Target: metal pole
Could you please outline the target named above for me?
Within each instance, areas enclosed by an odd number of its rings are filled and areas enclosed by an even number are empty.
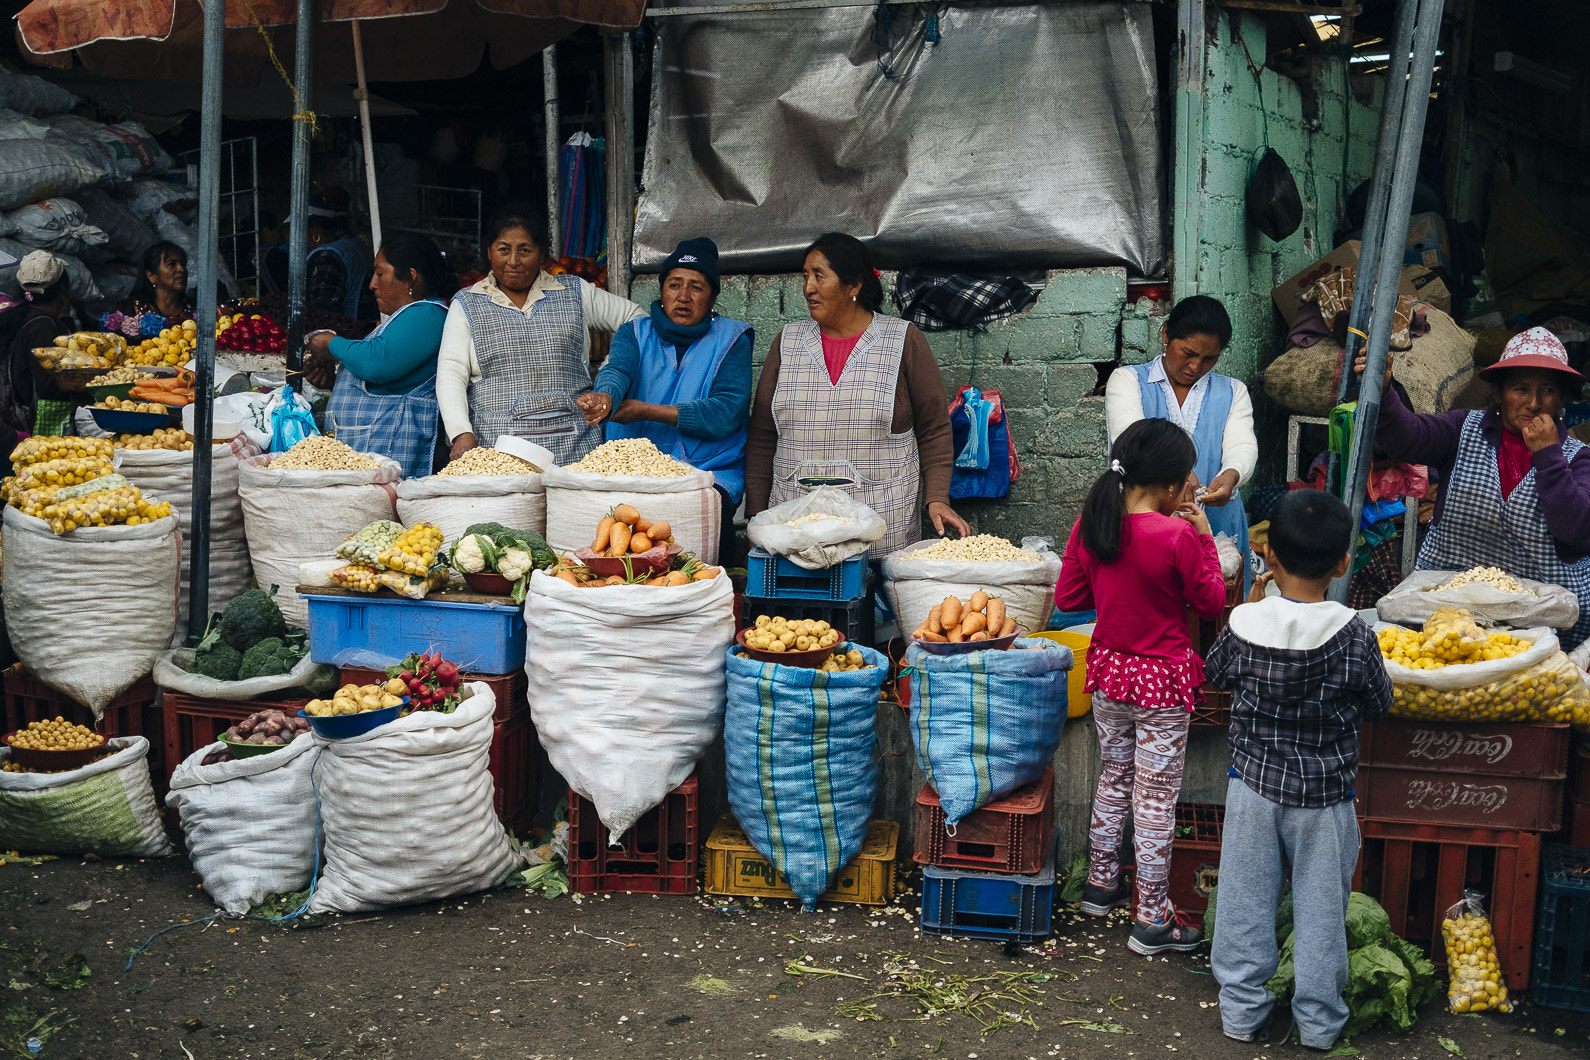
[[[210,0],[204,5],[201,127],[196,308],[195,391],[192,502],[189,530],[190,548],[189,642],[197,643],[208,620],[209,548],[215,342],[217,302],[221,132],[225,15],[225,0]]]
[[[1198,266],[1201,238],[1204,146],[1206,54],[1205,27],[1205,6],[1203,0],[1179,0],[1177,12],[1177,82],[1175,122],[1173,241],[1172,279],[1174,297],[1178,300],[1199,291]]]
[[[382,242],[375,161],[373,155],[371,123],[360,20],[354,20],[351,25],[357,84],[356,96],[359,106],[372,243],[378,251]]]
[[[619,33],[603,37],[606,60],[607,196],[608,290],[625,298],[629,297],[634,210],[634,129],[633,56],[628,33]]]
[[[308,209],[312,132],[307,116],[311,112],[313,87],[314,0],[297,0],[294,85],[301,112],[295,115],[291,164],[288,300],[288,317],[286,331],[286,358],[289,382],[297,382],[301,374],[306,300],[308,241]]]
[[[1382,223],[1371,216],[1370,224],[1384,223],[1383,248],[1404,246],[1411,209],[1441,23],[1443,0],[1422,0],[1418,7],[1413,54],[1396,142],[1396,153],[1387,209]],[[1356,545],[1381,402],[1383,378],[1388,358],[1391,327],[1397,299],[1402,262],[1401,255],[1387,252],[1380,254],[1366,353],[1366,367],[1362,380],[1345,480]],[[1345,604],[1350,584],[1350,574],[1331,584],[1331,599]],[[1400,63],[1394,63],[1387,76],[1394,82],[1398,77]],[[1344,376],[1353,372],[1350,361],[1343,366]]]
[[[560,218],[561,193],[560,174],[561,121],[557,74],[556,44],[546,46],[542,54],[545,136],[546,196],[548,229],[550,242],[549,255],[555,258],[563,254]]]

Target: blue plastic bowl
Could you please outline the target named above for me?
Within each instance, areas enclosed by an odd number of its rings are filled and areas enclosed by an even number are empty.
[[[115,409],[91,408],[92,417],[100,429],[113,433],[150,434],[156,429],[172,426],[172,415],[166,414],[126,411]]]
[[[351,714],[324,717],[309,715],[302,708],[297,715],[306,718],[314,732],[325,739],[345,739],[361,735],[398,718],[401,712],[411,701],[405,696],[401,703],[391,707]]]

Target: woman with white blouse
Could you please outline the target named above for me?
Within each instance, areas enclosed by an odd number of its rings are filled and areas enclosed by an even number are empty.
[[[519,436],[549,449],[559,465],[577,461],[602,442],[602,427],[588,425],[576,401],[592,389],[589,330],[611,332],[646,314],[639,306],[571,275],[555,276],[543,271],[548,241],[541,216],[529,206],[508,206],[486,226],[485,253],[491,269],[486,278],[454,296],[444,326],[436,380],[436,392],[444,429],[450,438],[452,460],[478,445],[492,446],[500,435]]]
[[[1163,355],[1146,364],[1119,368],[1112,373],[1106,387],[1107,430],[1111,444],[1132,423],[1145,418],[1165,418],[1182,427],[1194,440],[1198,458],[1195,470],[1200,486],[1199,499],[1206,509],[1213,531],[1231,537],[1245,557],[1248,546],[1248,524],[1238,487],[1252,476],[1258,456],[1251,400],[1244,383],[1213,371],[1233,332],[1225,306],[1211,296],[1193,295],[1175,304],[1162,330]]]

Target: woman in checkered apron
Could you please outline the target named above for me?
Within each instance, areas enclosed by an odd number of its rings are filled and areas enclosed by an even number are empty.
[[[1564,405],[1577,395],[1584,377],[1569,365],[1566,348],[1553,333],[1536,326],[1510,339],[1499,361],[1479,373],[1495,385],[1495,398],[1485,410],[1455,410],[1441,414],[1416,414],[1407,408],[1389,384],[1393,372],[1389,356],[1375,444],[1394,458],[1439,467],[1441,489],[1430,531],[1418,555],[1418,569],[1460,571],[1475,566],[1496,566],[1516,576],[1559,585],[1576,593],[1580,604],[1579,620],[1559,638],[1569,651],[1590,636],[1590,460],[1581,441],[1569,435],[1559,419]],[[1362,374],[1366,358],[1360,354],[1355,367]]]
[[[611,333],[645,313],[638,306],[571,275],[554,276],[543,270],[548,242],[544,221],[533,207],[523,204],[506,206],[483,230],[490,275],[454,297],[444,328],[436,388],[444,428],[450,439],[453,460],[477,445],[492,446],[500,435],[519,436],[549,449],[560,466],[577,461],[602,441],[602,426],[588,424],[576,401],[592,389],[590,329]]]
[[[918,539],[924,495],[929,518],[940,535],[949,526],[966,536],[971,528],[948,503],[954,449],[942,377],[924,336],[915,326],[879,312],[884,292],[865,246],[853,237],[833,232],[819,237],[805,253],[803,288],[811,320],[787,324],[770,348],[756,391],[748,433],[746,465],[747,515],[802,495],[809,479],[847,479],[849,491],[878,512],[888,529],[872,553],[881,557]]]
[[[380,453],[401,465],[405,478],[431,475],[435,463],[438,434],[438,410],[435,385],[437,359],[446,313],[445,299],[457,286],[456,279],[436,244],[424,235],[400,234],[389,237],[376,257],[370,286],[384,320],[366,339],[353,341],[322,330],[305,337],[309,358],[306,371],[312,382],[336,372],[326,423],[339,439],[361,452]]]

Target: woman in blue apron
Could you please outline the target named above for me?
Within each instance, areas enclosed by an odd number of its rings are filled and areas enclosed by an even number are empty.
[[[746,430],[751,390],[754,332],[747,323],[718,316],[711,311],[720,291],[717,246],[708,238],[682,241],[660,268],[660,298],[651,304],[649,316],[629,323],[615,334],[607,360],[596,376],[593,391],[577,400],[588,424],[605,424],[606,439],[648,437],[661,451],[695,467],[713,472],[722,503],[722,542],[718,560],[726,566],[740,566],[732,518],[744,495]]]
[[[376,257],[370,286],[384,320],[365,340],[348,340],[320,330],[305,338],[312,364],[305,372],[315,378],[329,374],[329,358],[339,364],[327,410],[326,425],[338,438],[358,451],[382,454],[401,465],[405,478],[424,477],[433,472],[437,450],[439,414],[436,392],[437,363],[447,311],[445,300],[456,288],[457,282],[436,244],[428,237],[403,233],[389,237]]]
[[[1578,622],[1559,636],[1564,649],[1571,650],[1590,637],[1590,458],[1583,443],[1568,434],[1561,418],[1564,405],[1576,399],[1584,377],[1570,365],[1565,346],[1554,334],[1539,326],[1512,337],[1499,360],[1479,373],[1496,387],[1492,405],[1482,410],[1457,409],[1441,414],[1414,414],[1391,387],[1391,360],[1389,356],[1375,444],[1396,459],[1424,463],[1440,470],[1441,489],[1430,530],[1418,554],[1417,570],[1463,571],[1476,566],[1497,566],[1511,575],[1562,586],[1575,594],[1580,606]],[[1361,354],[1355,368],[1361,375],[1366,360]]]
[[[549,449],[560,466],[577,461],[602,441],[601,426],[589,424],[577,401],[592,390],[590,330],[612,332],[645,314],[638,306],[572,275],[553,276],[543,270],[548,243],[544,220],[534,207],[526,204],[506,206],[483,230],[490,272],[485,279],[456,295],[447,313],[435,387],[453,460],[477,445],[492,446],[500,435],[519,436]]]
[[[1231,538],[1245,558],[1248,550],[1248,522],[1238,487],[1252,475],[1258,455],[1251,400],[1244,383],[1213,371],[1233,332],[1225,306],[1210,296],[1194,295],[1176,303],[1162,330],[1163,355],[1149,363],[1114,370],[1106,387],[1107,428],[1111,443],[1130,424],[1144,418],[1165,418],[1182,427],[1193,439],[1197,453],[1195,472],[1201,487],[1200,497],[1214,532]]]

